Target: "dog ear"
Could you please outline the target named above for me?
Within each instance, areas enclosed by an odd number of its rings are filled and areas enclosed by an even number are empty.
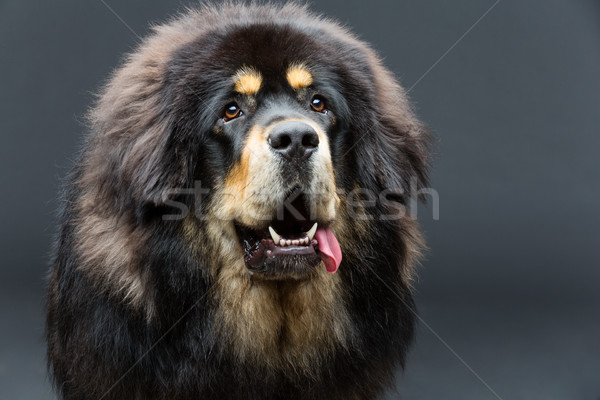
[[[375,136],[376,153],[380,182],[384,189],[399,190],[404,193],[411,191],[419,191],[428,186],[429,180],[428,176],[430,159],[431,137],[427,130],[411,116],[413,121],[408,124],[397,121],[391,120],[387,116],[380,121],[380,127]]]
[[[127,151],[117,171],[119,181],[138,207],[148,208],[163,206],[168,199],[178,194],[182,188],[188,188],[189,162],[189,155],[182,152],[176,144],[170,123],[166,121],[159,121],[145,129],[129,144]]]
[[[432,137],[421,122],[417,119],[410,105],[404,89],[399,86],[391,73],[387,70],[377,61],[373,67],[375,86],[377,120],[374,141],[378,178],[383,189],[399,190],[406,195],[409,191],[416,192],[428,186],[428,176],[432,143]]]
[[[83,179],[87,180],[87,185],[82,187],[96,187],[96,195],[105,196],[105,201],[121,209],[133,207],[137,216],[149,209],[162,206],[177,189],[187,187],[190,179],[190,155],[181,152],[186,147],[177,145],[172,119],[172,114],[168,108],[165,93],[164,74],[159,67],[147,65],[147,61],[133,59],[128,62],[112,76],[88,117],[93,132],[83,156]]]

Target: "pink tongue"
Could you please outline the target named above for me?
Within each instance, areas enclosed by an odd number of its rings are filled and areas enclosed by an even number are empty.
[[[325,265],[327,271],[331,273],[335,273],[340,265],[342,258],[342,253],[337,239],[329,227],[321,228],[323,227],[318,227],[314,237],[318,242],[319,254]]]

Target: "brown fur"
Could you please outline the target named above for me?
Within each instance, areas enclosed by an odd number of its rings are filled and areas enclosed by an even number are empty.
[[[288,69],[286,77],[288,82],[292,88],[297,89],[301,89],[309,86],[313,83],[313,79],[311,73],[302,65],[294,65]]]
[[[206,222],[207,231],[204,236],[201,227],[194,218],[188,218],[184,224],[185,236],[196,253],[210,265],[215,267],[209,271],[214,282],[212,293],[218,304],[214,317],[220,335],[240,360],[246,360],[275,369],[284,369],[292,373],[298,368],[307,373],[338,348],[350,346],[354,338],[352,321],[344,306],[345,295],[338,275],[330,275],[321,267],[315,277],[298,285],[263,281],[257,282],[249,275],[243,260],[239,255],[241,251],[232,222],[227,223],[210,215]]]
[[[234,77],[234,83],[235,81],[234,90],[237,92],[242,94],[251,95],[256,94],[259,90],[261,86],[262,82],[262,78],[261,74],[254,69],[249,67],[245,67],[238,71]]]

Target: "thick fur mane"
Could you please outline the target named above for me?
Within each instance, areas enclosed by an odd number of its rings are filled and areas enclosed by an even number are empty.
[[[358,187],[378,193],[390,188],[407,192],[413,182],[420,188],[427,184],[429,137],[413,113],[404,92],[373,51],[344,28],[297,5],[244,5],[229,3],[223,6],[206,5],[186,12],[154,30],[109,78],[89,116],[90,133],[66,186],[49,287],[47,328],[49,365],[58,388],[65,399],[97,398],[110,399],[322,399],[372,399],[391,381],[396,366],[402,364],[413,334],[414,322],[411,282],[424,245],[417,223],[406,212],[407,200],[402,196],[361,211],[370,218],[360,219],[348,214],[348,195]],[[218,40],[239,29],[262,24],[287,29],[299,37],[319,37],[330,50],[340,74],[340,82],[333,82],[346,100],[348,142],[330,141],[339,212],[333,227],[344,250],[344,264],[333,277],[322,269],[313,280],[299,285],[253,283],[246,270],[232,224],[222,219],[232,207],[223,195],[232,169],[221,166],[207,132],[218,98],[212,98],[203,84],[191,75],[196,70],[186,60],[196,57],[206,63]],[[176,188],[192,188],[198,180],[212,189],[200,210],[207,217],[164,220]],[[193,201],[177,192],[174,197],[194,211]],[[201,79],[224,85],[220,78],[207,73]],[[381,218],[399,211],[405,213],[397,219]]]

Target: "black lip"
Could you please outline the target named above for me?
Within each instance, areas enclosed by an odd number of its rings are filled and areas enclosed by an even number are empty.
[[[249,256],[246,261],[249,266],[255,269],[259,268],[266,261],[275,257],[296,256],[306,256],[316,254],[317,241],[313,240],[309,245],[287,246],[282,246],[276,245],[272,239],[262,239],[259,244],[258,249]]]
[[[315,272],[315,267],[320,263],[321,259],[317,253],[318,249],[317,242],[313,240],[309,245],[301,246],[279,246],[274,243],[272,239],[262,239],[259,244],[257,250],[245,258],[246,265],[250,271],[264,279],[276,279],[280,280],[289,279],[300,280],[308,278]]]
[[[309,278],[314,272],[321,259],[318,253],[318,243],[314,239],[307,245],[297,245],[281,246],[277,244],[270,238],[270,234],[265,229],[257,230],[243,226],[239,224],[235,224],[238,237],[242,245],[246,267],[256,276],[265,279],[278,279],[282,280],[289,279],[299,280]],[[296,237],[304,236],[304,232],[297,232]]]

